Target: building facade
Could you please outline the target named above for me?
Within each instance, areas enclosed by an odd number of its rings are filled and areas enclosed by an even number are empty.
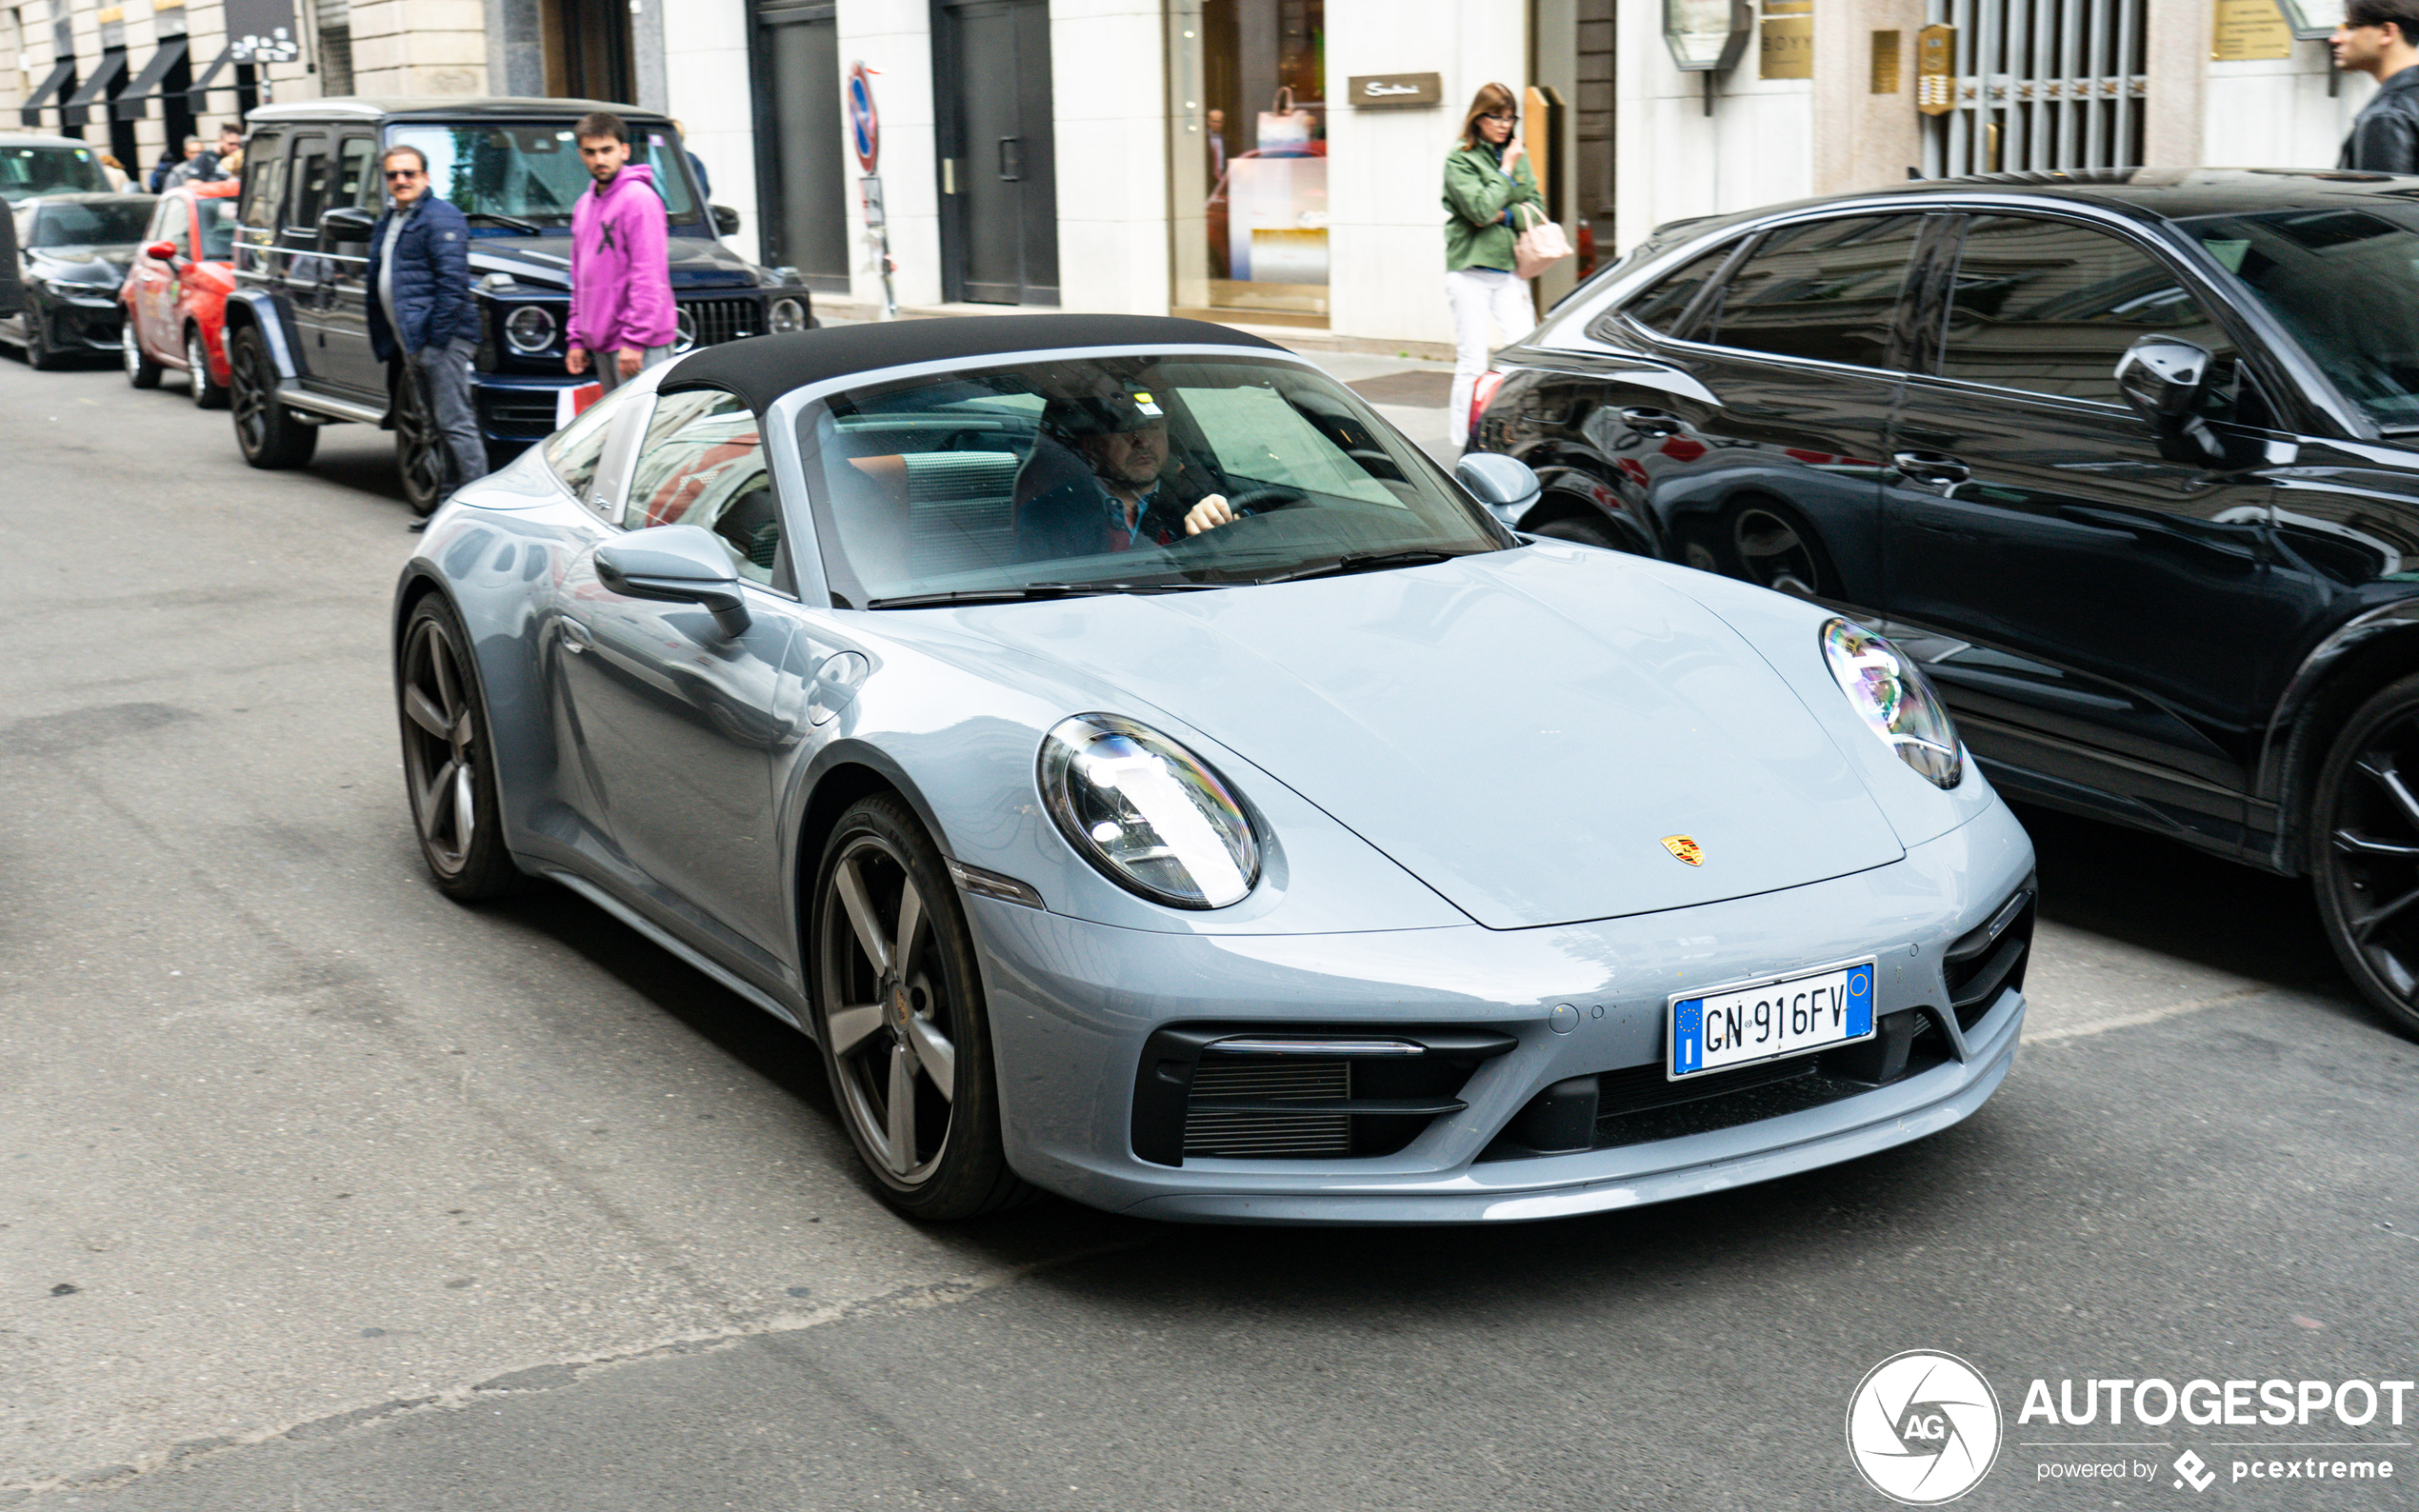
[[[1556,213],[1581,252],[1539,280],[1542,300],[1664,221],[1937,173],[2127,165],[2326,167],[2370,85],[2332,75],[2323,42],[2291,37],[2273,0],[32,0],[0,10],[0,101],[17,98],[22,123],[122,145],[146,162],[190,125],[271,96],[521,94],[624,99],[680,118],[721,202],[741,212],[743,251],[800,270],[826,304],[878,309],[885,293],[870,204],[877,206],[900,305],[1184,313],[1406,350],[1450,339],[1442,290],[1441,164],[1476,88],[1499,80],[1525,97],[1524,131]],[[293,54],[245,62],[230,51],[230,10],[240,36],[264,13],[290,17]],[[878,188],[870,195],[850,108],[852,86],[870,99]]]

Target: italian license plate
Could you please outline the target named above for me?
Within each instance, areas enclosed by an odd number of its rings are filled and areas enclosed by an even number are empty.
[[[1869,1038],[1873,1032],[1874,961],[1867,960],[1808,973],[1744,984],[1669,1000],[1669,1079],[1676,1080],[1710,1071],[1786,1057]]]

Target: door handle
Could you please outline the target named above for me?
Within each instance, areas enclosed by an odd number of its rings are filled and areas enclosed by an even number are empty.
[[[1892,453],[1892,466],[1905,477],[1917,483],[1949,486],[1965,483],[1971,478],[1971,468],[1954,458],[1939,453],[1909,450]]]
[[[1676,434],[1684,428],[1684,423],[1675,415],[1662,409],[1641,407],[1623,408],[1619,412],[1622,421],[1632,431],[1649,438],[1662,438]]]
[[[566,651],[575,654],[583,653],[592,646],[592,640],[588,630],[576,621],[566,618],[559,621],[561,638]]]
[[[1005,182],[1017,182],[1021,180],[1021,139],[1014,136],[998,138],[999,161],[998,178]]]

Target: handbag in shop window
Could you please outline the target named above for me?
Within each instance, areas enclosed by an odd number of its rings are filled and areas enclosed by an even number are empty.
[[[1572,255],[1572,249],[1561,227],[1547,217],[1537,207],[1525,204],[1516,208],[1516,218],[1522,226],[1515,242],[1515,274],[1522,279],[1533,278],[1556,262]]]
[[[1276,91],[1270,110],[1258,112],[1254,145],[1260,154],[1293,156],[1311,154],[1316,124],[1315,112],[1296,107],[1292,89],[1287,85]]]

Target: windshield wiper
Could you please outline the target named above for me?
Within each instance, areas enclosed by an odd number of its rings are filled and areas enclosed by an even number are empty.
[[[1260,584],[1272,584],[1430,564],[1472,553],[1437,548],[1409,548],[1379,552],[1349,553],[1324,564],[1253,581]]]
[[[526,235],[543,235],[543,229],[530,221],[491,211],[474,210],[466,212],[465,218],[470,221],[497,225]]]
[[[1184,581],[1153,582],[1105,581],[1090,583],[1050,582],[1005,587],[966,589],[875,598],[867,601],[867,609],[928,607],[957,604],[1014,603],[1107,593],[1144,594],[1212,589],[1235,586],[1228,584]]]

